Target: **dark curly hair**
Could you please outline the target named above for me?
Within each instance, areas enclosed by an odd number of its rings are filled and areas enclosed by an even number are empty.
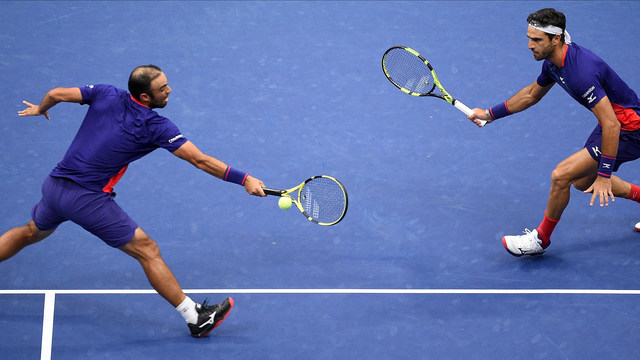
[[[544,8],[528,15],[527,22],[536,26],[545,26],[550,25],[555,26],[561,28],[564,33],[566,26],[566,19],[564,14],[552,8]],[[565,41],[564,34],[561,34],[561,41],[564,42]],[[556,35],[552,34],[547,34],[550,39],[551,39]]]

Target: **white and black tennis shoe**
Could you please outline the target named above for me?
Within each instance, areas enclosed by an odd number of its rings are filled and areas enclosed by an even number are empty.
[[[508,252],[512,255],[519,257],[523,255],[529,255],[534,256],[543,254],[548,246],[542,247],[542,239],[539,238],[537,230],[524,229],[524,235],[504,236],[502,240],[503,245]]]
[[[196,310],[198,313],[198,322],[195,324],[188,324],[192,337],[199,338],[205,337],[227,317],[233,308],[234,302],[232,298],[228,298],[219,304],[208,306],[206,300],[201,304],[196,304]]]

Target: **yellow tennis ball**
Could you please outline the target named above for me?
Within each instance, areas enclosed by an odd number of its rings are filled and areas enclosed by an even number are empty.
[[[291,198],[287,197],[281,197],[278,202],[278,207],[279,205],[280,209],[286,210],[290,208],[292,204],[292,202]]]

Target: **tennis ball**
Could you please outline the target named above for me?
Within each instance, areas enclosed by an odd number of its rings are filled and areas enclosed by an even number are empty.
[[[281,197],[278,202],[278,207],[279,205],[280,209],[286,210],[290,208],[292,204],[292,200],[288,197]]]

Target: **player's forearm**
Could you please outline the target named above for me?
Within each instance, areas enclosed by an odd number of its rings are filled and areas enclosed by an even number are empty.
[[[40,114],[44,114],[46,112],[51,108],[60,102],[62,102],[56,96],[55,89],[53,89],[46,93],[41,102],[39,105],[39,110]]]
[[[607,96],[605,96],[593,106],[592,111],[600,124],[602,129],[602,139],[601,150],[603,154],[612,157],[616,157],[618,149],[618,145],[621,127],[620,123]]]
[[[506,105],[511,113],[516,113],[524,110],[532,106],[540,101],[541,97],[539,97],[534,93],[531,85],[522,89],[517,93],[513,96],[507,100]]]
[[[195,165],[196,167],[205,172],[220,179],[223,179],[226,170],[228,166],[223,162],[215,158],[205,154],[204,153],[202,157]]]
[[[57,104],[61,102],[74,102],[78,103],[82,101],[82,96],[79,88],[65,88],[59,87],[50,90],[46,93],[39,106],[40,113],[44,113]]]
[[[522,89],[506,101],[500,103],[486,110],[486,117],[492,121],[524,110],[530,107],[540,101],[552,86],[552,85],[542,87],[535,82],[530,85]]]
[[[616,157],[618,150],[619,139],[620,133],[620,123],[616,121],[610,124],[602,124],[602,153],[609,156]]]

